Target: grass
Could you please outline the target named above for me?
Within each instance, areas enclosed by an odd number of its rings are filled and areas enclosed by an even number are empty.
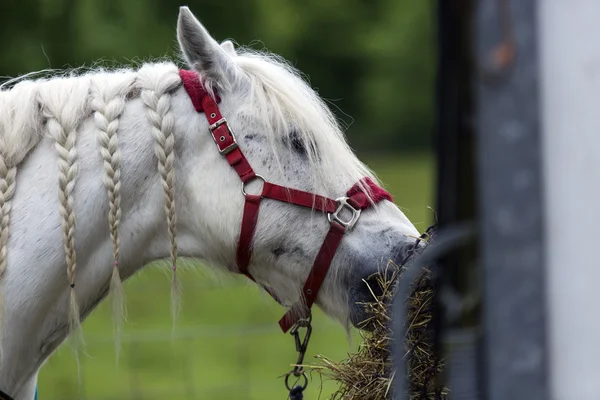
[[[129,318],[124,327],[121,354],[117,365],[108,302],[103,303],[83,324],[88,353],[80,355],[80,376],[75,359],[67,341],[41,369],[39,377],[40,398],[44,400],[88,399],[92,400],[156,399],[167,400],[200,399],[254,399],[267,400],[288,398],[283,381],[277,377],[288,371],[296,356],[292,337],[279,332],[277,322],[284,310],[246,280],[236,276],[215,278],[200,267],[196,270],[183,270],[180,276],[184,294],[183,311],[174,334],[169,309],[169,271],[153,266],[144,269],[125,284]],[[366,158],[366,162],[378,174],[403,210],[420,231],[425,230],[434,217],[427,207],[432,205],[432,158],[426,155],[398,155]],[[356,339],[350,344],[341,326],[327,319],[320,310],[315,310],[314,330],[306,360],[312,363],[316,354],[323,354],[332,359],[341,359],[357,345]],[[335,389],[333,382],[320,382],[315,374],[305,393],[307,399],[328,399]]]

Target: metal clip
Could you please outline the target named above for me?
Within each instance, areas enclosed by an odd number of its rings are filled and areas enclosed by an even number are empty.
[[[308,317],[299,320],[291,329],[290,333],[294,338],[295,346],[298,353],[298,358],[296,364],[292,370],[285,375],[285,382],[286,388],[291,391],[293,387],[290,385],[289,381],[291,376],[298,378],[302,378],[303,382],[301,386],[303,391],[308,384],[308,379],[302,365],[305,356],[312,332],[312,327],[311,322],[312,318],[309,313]],[[302,338],[299,330],[306,327],[306,332],[303,338]]]
[[[295,342],[296,350],[299,353],[297,362],[293,372],[297,377],[302,371],[302,365],[309,341],[312,333],[311,316],[310,315],[304,319],[300,319],[291,329],[290,333],[294,338]],[[303,340],[299,331],[302,328],[306,328],[306,332]]]

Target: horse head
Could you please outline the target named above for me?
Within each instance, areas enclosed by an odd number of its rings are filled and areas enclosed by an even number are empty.
[[[210,114],[194,113],[185,126],[198,133],[198,147],[209,151],[190,150],[187,185],[191,202],[185,218],[194,237],[203,239],[197,243],[211,243],[210,250],[196,250],[213,263],[227,266],[234,271],[239,271],[240,226],[243,220],[245,207],[243,190],[258,195],[265,194],[265,182],[331,199],[340,199],[358,182],[376,182],[374,175],[352,152],[334,115],[320,97],[302,78],[300,73],[278,57],[245,49],[236,50],[231,42],[218,43],[185,6],[179,11],[178,38],[182,53],[190,69],[196,72],[205,91],[220,102],[218,106],[229,127],[222,132],[233,137],[254,173],[246,182],[219,152],[209,135]],[[373,206],[361,211],[359,217],[342,237],[315,301],[326,313],[345,323],[350,321],[357,325],[366,317],[359,303],[373,299],[371,290],[377,291],[377,274],[382,272],[389,261],[400,262],[410,251],[418,232],[400,209],[386,196]],[[251,244],[251,256],[246,269],[251,277],[266,287],[285,304],[295,304],[306,294],[302,290],[330,229],[331,220],[317,210],[280,201],[267,195],[260,207]],[[352,208],[336,204],[347,220],[354,217]],[[361,188],[367,198],[381,187]]]

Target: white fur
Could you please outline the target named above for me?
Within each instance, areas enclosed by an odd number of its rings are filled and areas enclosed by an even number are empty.
[[[16,192],[13,198],[7,252],[7,266],[2,285],[5,304],[0,372],[0,388],[20,400],[30,400],[39,367],[67,336],[69,287],[63,242],[59,197],[57,153],[42,110],[49,110],[67,125],[76,127],[77,175],[72,195],[76,218],[75,233],[77,296],[83,319],[107,293],[115,256],[115,245],[111,237],[104,161],[98,142],[99,129],[93,118],[92,94],[107,101],[126,92],[129,98],[118,119],[118,144],[120,152],[120,180],[119,269],[124,280],[150,261],[174,256],[165,214],[165,177],[160,175],[155,152],[157,121],[148,113],[148,99],[139,97],[145,90],[167,86],[173,136],[174,199],[177,216],[177,250],[180,255],[200,259],[216,268],[235,269],[235,255],[242,214],[243,200],[239,178],[218,152],[208,132],[205,115],[196,113],[179,80],[175,63],[144,64],[139,70],[95,71],[79,76],[67,76],[24,82],[0,91],[0,146],[8,166],[18,166]],[[220,59],[213,64],[191,63],[207,79],[206,86],[218,90],[222,100],[219,107],[237,135],[237,140],[256,171],[272,182],[336,198],[343,195],[359,178],[372,173],[352,154],[332,113],[293,68],[275,56],[237,49],[237,56],[232,45],[219,46],[205,31],[197,30],[187,39],[201,41],[200,51]],[[269,285],[290,304],[296,300],[327,230],[326,217],[295,206],[265,200],[261,207],[250,269],[255,278]],[[391,255],[393,245],[418,232],[397,207],[385,201],[372,210],[365,211],[354,230],[346,236],[335,257],[317,302],[328,314],[346,323],[348,316],[347,290],[351,280],[361,278],[366,270],[376,271]],[[288,138],[293,129],[307,146],[318,150],[304,157],[293,150]],[[179,32],[185,35],[185,24],[193,21],[188,9],[181,9]],[[182,43],[182,49],[193,57],[188,44]],[[278,257],[273,250],[278,248],[286,250]]]

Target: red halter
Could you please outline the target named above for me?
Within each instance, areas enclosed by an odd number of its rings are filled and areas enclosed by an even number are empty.
[[[217,105],[220,99],[214,100],[202,87],[197,72],[180,70],[180,74],[185,88],[197,112],[204,112],[209,124],[209,130],[220,153],[236,171],[242,182],[242,193],[246,196],[237,252],[237,264],[239,272],[256,282],[248,270],[251,256],[251,246],[257,223],[260,202],[264,198],[280,201],[318,210],[326,214],[331,225],[323,244],[320,249],[303,289],[304,302],[300,301],[289,310],[278,323],[285,333],[300,319],[308,316],[334,256],[344,234],[352,228],[359,218],[361,211],[383,200],[393,201],[391,195],[367,177],[356,184],[342,197],[337,200],[306,192],[273,184],[254,172],[238,145],[236,139],[227,122],[222,116]],[[256,179],[263,180],[263,190],[259,196],[246,193],[245,188],[247,184]],[[351,216],[348,220],[341,219],[340,215],[343,210],[349,211]],[[270,288],[262,286],[272,297],[281,304]],[[360,185],[368,189],[370,196],[365,195]]]

